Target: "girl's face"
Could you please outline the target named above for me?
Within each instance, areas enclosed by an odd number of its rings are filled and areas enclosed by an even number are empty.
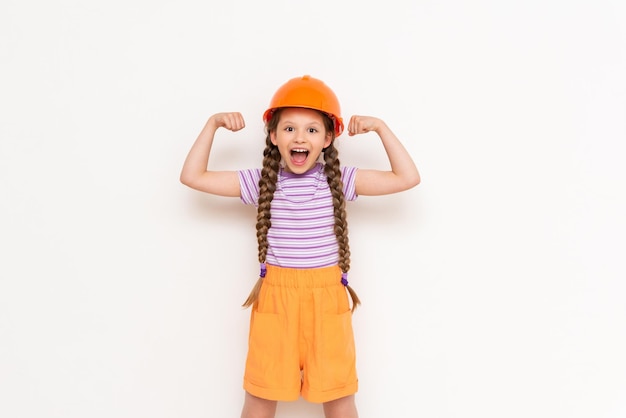
[[[278,148],[287,171],[297,174],[301,174],[311,169],[315,164],[323,149],[332,143],[332,133],[326,131],[323,117],[318,111],[304,108],[287,108],[282,111],[275,131],[270,132],[271,141]]]

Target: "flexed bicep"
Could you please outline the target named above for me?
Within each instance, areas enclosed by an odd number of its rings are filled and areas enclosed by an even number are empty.
[[[420,183],[420,176],[416,166],[408,152],[390,128],[380,119],[367,116],[353,116],[350,120],[348,127],[350,136],[373,131],[377,133],[381,140],[390,164],[390,171],[358,169],[355,181],[356,192],[360,195],[381,195],[395,193],[409,189]]]
[[[211,152],[213,142],[217,129],[222,128],[235,132],[245,128],[245,122],[243,116],[238,112],[224,112],[212,115],[208,120],[190,150],[185,161],[180,176],[180,181],[184,184],[194,189],[217,195],[235,197],[240,196],[240,186],[237,171],[216,171],[208,169],[209,159]]]

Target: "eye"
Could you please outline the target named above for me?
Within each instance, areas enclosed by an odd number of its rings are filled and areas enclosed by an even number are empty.
[[[319,131],[315,128],[309,128],[308,131],[310,133],[315,133]]]
[[[294,128],[289,126],[287,127],[285,127],[285,131],[289,132],[293,132],[294,130]]]

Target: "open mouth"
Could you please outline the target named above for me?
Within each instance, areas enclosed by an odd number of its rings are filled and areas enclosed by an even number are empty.
[[[291,159],[293,163],[297,165],[301,165],[305,163],[308,157],[309,153],[309,151],[304,149],[292,149],[291,152]]]

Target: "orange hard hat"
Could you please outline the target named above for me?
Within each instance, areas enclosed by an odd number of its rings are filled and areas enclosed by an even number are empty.
[[[264,112],[263,117],[265,124],[269,121],[274,111],[279,108],[290,107],[298,107],[314,109],[326,113],[333,120],[335,135],[338,136],[343,132],[344,127],[338,99],[332,90],[320,80],[304,74],[304,76],[291,79],[281,86],[272,97],[269,108]]]

